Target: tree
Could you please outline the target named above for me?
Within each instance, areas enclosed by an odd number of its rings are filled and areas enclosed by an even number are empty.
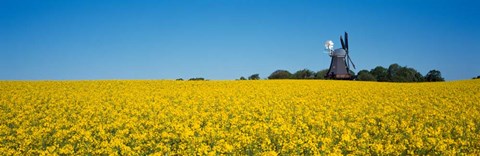
[[[426,74],[425,79],[426,81],[430,82],[445,81],[443,77],[441,76],[441,72],[437,70],[431,70]]]
[[[183,79],[182,78],[178,78],[178,79],[175,80],[177,81],[183,81]]]
[[[200,77],[196,78],[190,78],[189,81],[201,81],[206,80],[204,78]]]
[[[246,80],[246,78],[242,76],[241,75],[240,80]]]
[[[412,68],[409,68],[410,70],[414,75],[413,78],[414,76],[414,82],[424,82],[425,80],[424,76],[419,72]]]
[[[387,71],[387,77],[388,81],[393,82],[423,82],[424,80],[424,78],[421,73],[420,73],[413,68],[403,67],[395,63],[390,65]]]
[[[420,82],[424,81],[423,77],[419,72],[412,68],[405,67],[401,67],[396,71],[395,76],[393,79],[396,81],[394,82]]]
[[[247,78],[250,80],[259,80],[260,79],[259,74],[254,74],[250,76]]]
[[[292,75],[289,71],[285,70],[277,70],[274,72],[269,76],[268,75],[268,79],[288,79],[292,77]]]
[[[397,76],[398,71],[401,69],[401,66],[395,63],[390,65],[387,71],[387,75],[388,81],[395,82],[402,82],[401,78]]]
[[[376,68],[370,70],[370,74],[374,76],[376,80],[380,82],[384,82],[388,81],[387,74],[387,69],[381,66],[379,66],[375,67]]]
[[[370,73],[368,70],[362,70],[360,71],[359,71],[357,76],[357,80],[362,81],[376,81],[375,76],[374,76],[371,74]]]
[[[313,71],[306,69],[302,69],[304,70],[300,70],[296,72],[293,74],[293,78],[298,79],[313,79],[315,77],[315,73]]]
[[[329,69],[326,69],[318,71],[315,75],[315,79],[325,79],[325,77]]]

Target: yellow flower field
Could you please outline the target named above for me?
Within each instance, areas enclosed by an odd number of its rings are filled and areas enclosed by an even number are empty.
[[[107,81],[0,81],[0,155],[48,155],[52,154],[83,155],[87,154],[96,155],[104,154],[125,155],[217,155],[221,154],[250,155],[278,155],[367,154],[443,154],[450,155],[458,153],[480,154],[480,80],[469,80],[434,83],[391,83],[315,80],[294,80],[226,81],[166,81],[144,80],[111,80]]]

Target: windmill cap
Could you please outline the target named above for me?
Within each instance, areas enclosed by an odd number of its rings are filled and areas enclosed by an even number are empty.
[[[332,56],[339,57],[345,57],[346,55],[346,51],[344,49],[340,48],[341,49],[337,49],[333,51]]]

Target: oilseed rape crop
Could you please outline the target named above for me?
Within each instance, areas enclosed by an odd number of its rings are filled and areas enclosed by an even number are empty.
[[[101,155],[105,154],[122,155],[312,155],[344,154],[362,155],[379,154],[383,155],[426,154],[480,154],[480,80],[469,80],[434,83],[391,83],[317,80],[270,80],[248,81],[182,81],[152,80],[110,80],[106,81],[0,81],[0,155]]]

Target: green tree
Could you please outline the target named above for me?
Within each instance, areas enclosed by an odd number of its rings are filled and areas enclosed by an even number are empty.
[[[425,80],[424,76],[419,72],[416,70],[412,68],[409,68],[410,70],[414,75],[413,78],[414,76],[414,82],[424,82]]]
[[[362,81],[376,81],[375,76],[374,76],[367,70],[362,70],[360,71],[359,71],[357,76],[357,80]]]
[[[304,70],[300,70],[294,73],[293,76],[294,79],[313,79],[315,76],[315,72],[312,71],[307,69],[302,69]]]
[[[395,78],[393,79],[398,80],[394,82],[420,82],[424,81],[423,78],[423,77],[419,72],[412,68],[405,67],[401,67],[396,71]]]
[[[246,78],[242,76],[241,76],[239,80],[246,80]]]
[[[325,77],[329,69],[326,69],[318,71],[315,75],[315,79],[325,79]]]
[[[425,79],[426,81],[430,82],[445,81],[443,77],[441,76],[441,72],[437,70],[431,70],[426,74]]]
[[[201,81],[205,80],[205,79],[201,77],[196,77],[198,78],[190,78],[189,81]]]
[[[292,77],[292,75],[289,71],[285,70],[277,70],[274,72],[269,76],[268,75],[268,79],[288,79]]]
[[[260,79],[259,74],[254,74],[250,76],[247,78],[250,80],[259,80]]]
[[[390,65],[387,71],[387,75],[388,81],[393,82],[423,82],[424,80],[423,75],[413,68],[405,67],[403,67],[395,63],[395,64]]]
[[[391,64],[387,70],[387,75],[388,81],[395,82],[402,82],[403,80],[399,77],[397,76],[398,72],[402,67],[396,63],[392,64]]]
[[[413,68],[405,67],[403,67],[395,63],[396,64],[391,64],[387,70],[387,81],[394,82],[421,82],[425,81],[423,75]],[[370,73],[376,73],[371,75],[375,75],[377,73],[382,73],[380,67],[379,70],[372,70],[372,72]]]
[[[370,70],[370,74],[372,74],[375,78],[376,80],[380,82],[384,82],[388,81],[387,74],[387,69],[381,66],[379,66],[375,67],[376,68]]]

